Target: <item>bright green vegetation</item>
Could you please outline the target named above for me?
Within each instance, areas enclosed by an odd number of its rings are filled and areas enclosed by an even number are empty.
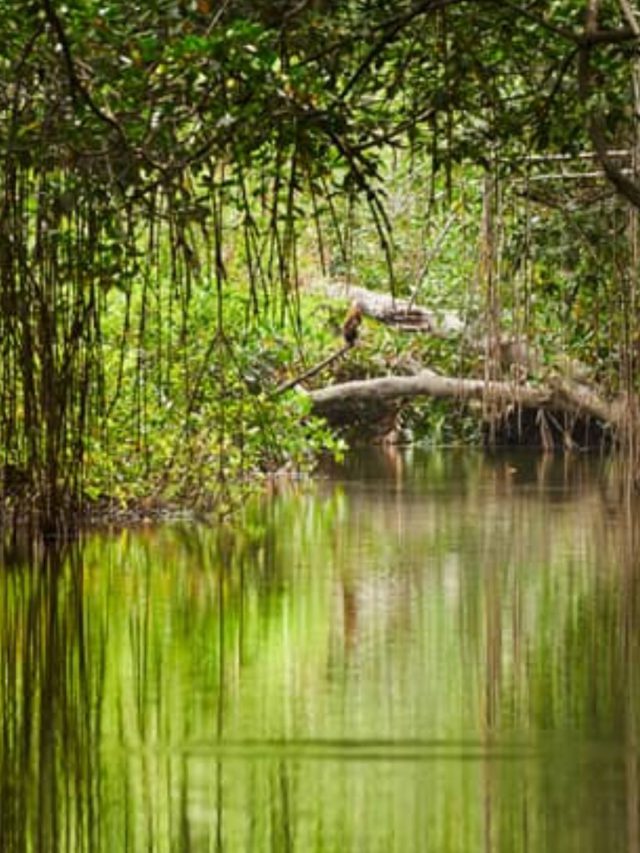
[[[282,467],[302,468],[323,451],[341,447],[298,394],[272,396],[279,382],[324,356],[337,344],[307,286],[317,276],[345,277],[373,288],[405,295],[418,286],[422,303],[456,310],[483,335],[518,334],[547,352],[564,351],[586,363],[606,392],[625,391],[633,424],[638,335],[636,315],[638,114],[637,23],[626,0],[507,3],[466,0],[230,0],[157,0],[153,3],[118,0],[3,0],[0,28],[0,439],[4,511],[35,509],[42,530],[60,533],[89,505],[189,503],[226,513],[256,476]],[[361,374],[392,371],[394,356],[413,347],[370,332]],[[454,346],[425,343],[412,354],[448,373],[470,370],[473,360]],[[444,423],[441,409],[413,414],[417,431],[431,439],[476,433],[467,423]]]
[[[613,851],[633,849],[638,839],[638,680],[637,515],[619,512],[615,471],[596,459],[469,453],[379,453],[351,457],[347,473],[248,507],[237,534],[224,536],[192,525],[92,536],[59,552],[7,548],[0,578],[0,846],[4,850],[242,850],[399,851]]]

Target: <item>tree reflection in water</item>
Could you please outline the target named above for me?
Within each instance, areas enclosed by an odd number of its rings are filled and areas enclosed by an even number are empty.
[[[596,459],[414,452],[395,459],[382,453],[357,456],[312,487],[293,489],[249,508],[237,535],[186,524],[92,536],[61,549],[6,543],[0,584],[0,850],[224,850],[638,850],[638,673],[640,638],[637,507],[621,499],[622,488],[611,465]]]

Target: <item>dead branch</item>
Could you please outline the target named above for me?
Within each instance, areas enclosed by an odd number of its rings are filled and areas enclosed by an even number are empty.
[[[542,360],[540,351],[524,339],[508,334],[495,341],[488,341],[485,334],[473,334],[456,312],[446,311],[437,313],[413,304],[411,300],[395,298],[388,294],[373,291],[343,282],[329,282],[320,279],[310,285],[311,289],[333,299],[356,301],[365,316],[393,327],[399,331],[425,334],[442,339],[456,339],[463,341],[468,352],[482,354],[492,348],[499,357],[501,367],[508,370],[513,364],[519,367],[525,372],[533,372]]]
[[[413,305],[410,300],[395,298],[390,295],[373,291],[343,282],[334,282],[316,281],[311,284],[312,289],[323,294],[332,299],[355,301],[360,305],[365,315],[380,322],[393,326],[401,331],[426,332],[436,337],[445,338],[462,334],[465,324],[455,312],[446,311],[440,315],[419,306]]]
[[[314,365],[310,368],[292,379],[288,380],[277,387],[273,396],[279,395],[299,384],[299,383],[316,375],[325,368],[344,355],[353,347],[354,343],[347,343],[337,351],[331,354],[320,362]]]
[[[486,382],[480,379],[464,379],[439,375],[429,370],[423,370],[415,376],[395,376],[342,383],[313,391],[310,395],[315,412],[324,416],[355,404],[376,404],[422,397],[458,400],[481,400],[485,402],[498,402],[519,408],[572,413],[594,418],[614,429],[623,426],[624,405],[621,401],[608,402],[586,386],[566,381],[557,381],[541,387],[529,384],[517,385],[507,382]]]

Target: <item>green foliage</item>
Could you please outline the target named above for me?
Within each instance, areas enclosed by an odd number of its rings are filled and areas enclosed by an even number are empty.
[[[176,480],[173,474],[190,460],[205,480],[226,483],[301,457],[329,439],[311,423],[300,402],[270,400],[268,381],[325,349],[303,350],[300,285],[319,265],[401,293],[415,286],[439,308],[454,307],[479,318],[489,294],[473,288],[473,219],[481,216],[478,198],[464,182],[489,172],[496,180],[529,175],[528,155],[577,152],[632,143],[631,75],[636,39],[615,3],[603,3],[599,20],[588,22],[571,1],[523,6],[495,4],[320,0],[304,3],[238,0],[220,5],[206,0],[24,2],[7,1],[0,22],[0,123],[3,128],[0,186],[1,411],[0,436],[3,463],[20,467],[46,527],[56,529],[89,495],[101,494],[107,483],[119,498],[153,489],[202,492],[191,471]],[[576,318],[572,343],[594,361],[610,357],[612,339],[623,334],[628,346],[611,360],[623,363],[636,334],[626,321],[632,300],[616,289],[618,312],[595,329],[582,320],[611,302],[608,273],[590,286],[588,265],[557,281],[549,254],[528,282],[554,280],[555,290],[540,310],[501,298],[513,311],[512,328],[544,329],[557,302]],[[609,159],[605,171],[616,191],[636,204],[640,193]],[[434,260],[423,249],[447,223],[446,207],[455,212],[450,237]],[[267,346],[270,331],[292,336],[283,348]],[[308,424],[309,440],[292,436],[295,422]]]
[[[554,459],[547,455],[368,451],[349,460],[350,477],[338,472],[312,489],[286,488],[277,500],[248,502],[236,530],[181,523],[93,535],[59,552],[11,538],[5,549],[0,581],[0,752],[3,758],[2,849],[100,850],[277,849],[332,851],[426,849],[447,853],[486,850],[489,828],[493,849],[513,853],[535,850],[617,851],[628,848],[629,817],[635,818],[635,749],[638,737],[640,634],[636,583],[638,518],[611,508],[621,484],[601,458]]]
[[[109,497],[123,502],[155,495],[156,499],[190,503],[225,515],[257,480],[280,471],[305,471],[314,466],[320,453],[341,454],[342,446],[322,423],[311,415],[308,397],[303,394],[276,395],[275,390],[279,380],[286,377],[295,362],[295,339],[281,330],[264,324],[247,327],[244,318],[248,299],[239,292],[229,291],[224,301],[222,324],[218,330],[208,317],[206,293],[198,287],[192,295],[195,307],[188,340],[180,340],[181,317],[177,316],[174,329],[155,326],[145,338],[145,349],[122,350],[119,327],[123,310],[117,298],[112,313],[105,314],[105,398],[112,401],[107,419],[97,424],[86,451],[84,489],[88,498]],[[134,311],[130,324],[135,329],[140,319]],[[170,352],[163,351],[174,337]]]

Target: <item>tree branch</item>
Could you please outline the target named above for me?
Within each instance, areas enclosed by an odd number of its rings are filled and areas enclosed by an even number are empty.
[[[72,96],[75,101],[78,94],[98,119],[112,127],[117,132],[123,142],[129,147],[123,128],[113,116],[107,113],[97,105],[88,89],[83,84],[77,72],[69,41],[64,28],[51,0],[42,0],[42,5],[47,19],[60,45],[64,58]]]
[[[608,156],[608,147],[605,129],[606,121],[601,111],[594,110],[588,118],[588,130],[599,160],[606,176],[620,194],[626,198],[630,203],[640,210],[640,185],[625,175],[615,162]],[[592,85],[591,52],[592,46],[598,43],[595,38],[599,32],[598,25],[599,0],[587,0],[584,33],[579,53],[578,70],[578,87],[580,96],[584,103],[588,102]],[[629,28],[633,38],[639,40],[633,30]]]
[[[329,355],[328,357],[292,379],[285,382],[278,386],[273,395],[277,396],[294,387],[304,380],[311,378],[319,373],[335,361],[346,354],[355,344],[346,344],[336,352]]]
[[[394,376],[341,383],[311,392],[310,396],[315,412],[325,416],[342,411],[352,405],[371,405],[422,397],[442,399],[495,401],[528,409],[539,409],[572,413],[592,417],[614,428],[621,428],[624,424],[624,401],[607,402],[586,386],[565,381],[553,382],[546,386],[540,387],[528,384],[518,385],[508,382],[487,382],[482,379],[470,379],[442,376],[429,370],[423,370],[414,376]]]
[[[347,82],[338,96],[339,100],[344,100],[376,58],[382,54],[385,49],[401,31],[421,15],[428,12],[440,10],[452,5],[460,5],[464,0],[423,0],[403,15],[388,22],[383,35],[370,49],[355,72]]]

